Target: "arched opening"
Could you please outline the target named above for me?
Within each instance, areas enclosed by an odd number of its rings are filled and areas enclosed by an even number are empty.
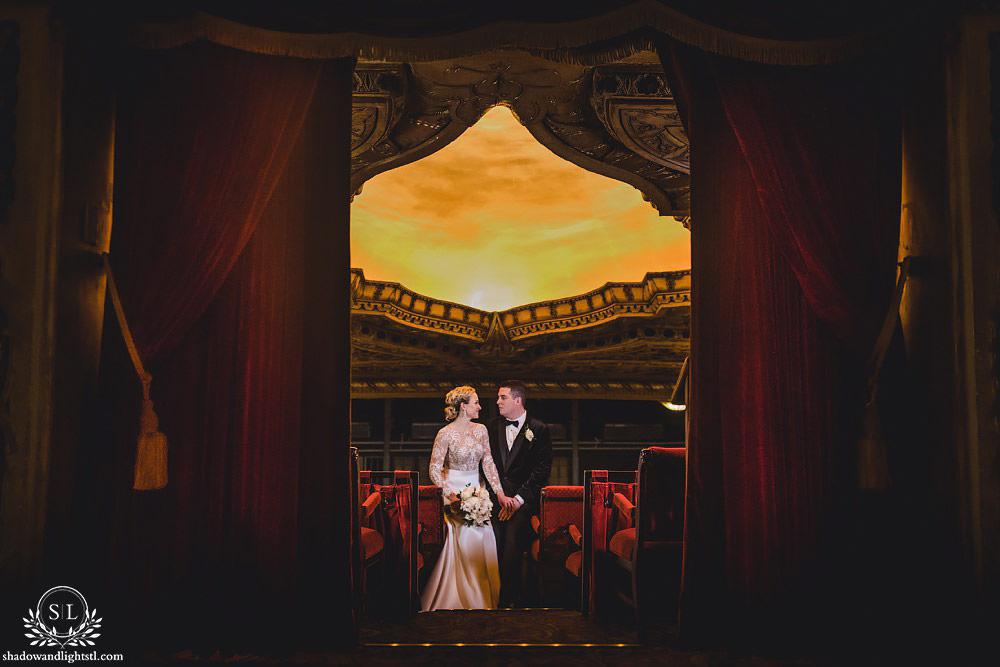
[[[551,153],[521,125],[506,106],[494,106],[456,140],[431,155],[369,179],[352,203],[352,268],[363,270],[367,280],[397,282],[422,295],[489,311],[500,311],[522,305],[585,293],[608,282],[640,282],[647,271],[682,271],[690,268],[689,232],[670,217],[660,216],[633,186],[586,171]]]
[[[484,423],[497,416],[496,384],[505,378],[520,378],[530,386],[530,415],[545,420],[552,433],[552,464],[545,487],[582,489],[585,469],[636,470],[641,449],[651,446],[684,447],[684,415],[665,408],[689,348],[690,232],[681,221],[686,145],[673,146],[664,136],[683,142],[663,79],[662,70],[649,62],[624,64],[615,69],[577,68],[569,82],[537,71],[540,60],[522,53],[497,52],[488,68],[483,58],[449,62],[448,67],[422,65],[360,69],[355,92],[355,194],[352,204],[352,445],[358,448],[361,470],[414,470],[423,486],[430,485],[428,465],[446,391],[466,382],[479,388]],[[446,143],[430,135],[428,149],[412,148],[386,160],[382,174],[361,158],[375,150],[378,118],[392,118],[391,101],[371,102],[370,91],[390,80],[439,80],[456,71],[473,73],[441,113],[463,131]],[[531,606],[580,608],[580,583],[567,591],[565,571],[536,563],[523,602]],[[484,99],[482,89],[501,90],[506,79],[529,78],[546,83],[544,107],[511,93]],[[576,119],[571,142],[561,140],[555,118]],[[421,587],[438,556],[431,548],[423,553]],[[639,101],[617,94],[629,89]],[[512,91],[529,89],[506,82]]]

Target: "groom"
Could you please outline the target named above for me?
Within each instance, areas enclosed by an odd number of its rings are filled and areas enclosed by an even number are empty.
[[[518,381],[506,381],[499,387],[497,403],[501,417],[488,423],[488,430],[492,457],[497,467],[505,495],[511,497],[508,505],[500,506],[495,497],[491,522],[497,541],[501,580],[500,607],[514,606],[520,602],[522,559],[531,542],[530,516],[538,514],[541,490],[548,482],[552,459],[551,441],[549,431],[545,423],[528,415],[525,409],[526,387]]]

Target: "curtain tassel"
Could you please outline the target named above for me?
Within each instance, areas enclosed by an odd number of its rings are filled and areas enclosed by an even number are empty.
[[[145,371],[126,320],[107,254],[103,253],[103,260],[108,280],[108,287],[121,332],[132,362],[142,384],[143,392],[143,403],[140,421],[140,431],[137,443],[137,452],[134,473],[133,489],[141,491],[163,489],[167,484],[167,438],[159,429],[159,422],[150,393],[152,376]]]
[[[152,378],[148,374],[143,377],[143,388],[144,394],[137,448],[133,488],[137,490],[154,490],[164,488],[167,484],[167,438],[159,429],[159,423],[153,402],[149,397],[149,386]]]

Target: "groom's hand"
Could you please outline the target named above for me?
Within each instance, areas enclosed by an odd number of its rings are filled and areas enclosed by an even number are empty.
[[[516,497],[506,497],[503,502],[503,505],[499,512],[498,516],[500,520],[505,521],[515,514],[516,511],[520,508],[521,504]]]

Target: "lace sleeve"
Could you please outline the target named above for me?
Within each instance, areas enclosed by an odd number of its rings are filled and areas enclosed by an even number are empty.
[[[503,491],[498,472],[492,457],[488,434],[487,430],[485,426],[481,426],[477,431],[477,438],[480,442],[482,454],[482,465],[483,471],[487,479],[495,494],[500,495]]]
[[[437,434],[433,446],[429,467],[429,475],[433,484],[443,489],[444,485],[443,467],[448,446],[447,439],[443,428]]]

